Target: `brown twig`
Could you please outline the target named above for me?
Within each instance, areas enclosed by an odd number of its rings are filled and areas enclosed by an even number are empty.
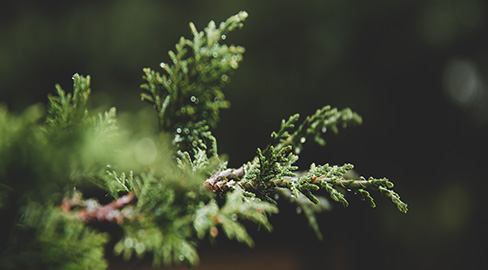
[[[241,180],[244,175],[244,169],[245,168],[241,167],[237,169],[227,169],[223,171],[220,171],[216,173],[211,176],[204,182],[203,186],[214,192],[221,191],[229,190],[228,181],[233,180]]]
[[[126,211],[131,204],[135,203],[137,199],[132,191],[131,192],[105,205],[99,205],[97,201],[92,199],[83,200],[80,193],[76,193],[71,199],[67,200],[65,199],[61,204],[62,211],[67,212],[74,212],[74,216],[83,221],[88,223],[93,222],[114,222],[119,224],[128,218],[132,217],[130,211]],[[81,206],[81,209],[76,209]]]

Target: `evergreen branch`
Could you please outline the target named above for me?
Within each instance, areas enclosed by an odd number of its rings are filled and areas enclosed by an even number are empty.
[[[169,51],[172,64],[161,62],[161,67],[165,74],[161,74],[148,68],[144,69],[146,83],[141,86],[142,90],[141,99],[152,105],[158,113],[160,128],[165,131],[175,134],[175,141],[179,149],[183,151],[190,151],[195,148],[208,149],[209,154],[216,156],[216,141],[208,129],[215,127],[219,119],[219,113],[220,109],[229,107],[229,102],[224,99],[223,89],[230,81],[230,77],[241,61],[245,49],[239,46],[219,44],[225,40],[228,33],[243,26],[243,22],[248,16],[246,12],[242,12],[229,18],[217,27],[214,21],[210,21],[204,31],[198,31],[193,23],[189,23],[194,39],[186,39],[182,37],[176,45],[176,51]]]
[[[227,169],[222,171],[218,171],[205,180],[203,186],[208,189],[214,192],[221,191],[226,191],[230,189],[234,189],[234,187],[229,187],[229,183],[233,180],[240,181],[244,175],[244,169],[245,168],[241,167],[237,169]],[[236,182],[231,182],[234,183]]]
[[[344,194],[336,190],[331,184],[326,182],[322,182],[321,185],[329,194],[331,198],[335,201],[342,203],[344,207],[347,207],[349,204],[347,200],[345,199]]]
[[[219,221],[216,217],[218,216],[219,208],[217,202],[214,200],[212,200],[206,204],[200,202],[198,209],[195,214],[194,223],[194,227],[198,238],[203,239],[207,233],[214,239],[218,234],[218,230],[216,227]]]
[[[101,206],[99,204],[96,200],[92,199],[84,200],[81,198],[81,194],[76,192],[71,199],[67,200],[65,199],[61,204],[62,211],[68,213],[74,211],[73,215],[83,222],[88,223],[96,222],[121,223],[125,220],[134,218],[132,211],[122,211],[127,210],[129,205],[133,205],[136,201],[136,197],[132,191],[108,204]]]
[[[407,204],[405,203],[400,200],[400,196],[392,190],[390,190],[382,186],[379,186],[378,189],[384,194],[391,199],[393,203],[397,206],[398,210],[404,213],[405,213],[408,211]]]
[[[46,122],[50,127],[59,127],[64,128],[75,125],[79,125],[87,119],[88,113],[86,106],[87,101],[91,91],[90,86],[90,76],[84,77],[74,73],[73,78],[73,93],[66,94],[59,84],[56,84],[57,96],[48,95],[49,102],[48,111]]]
[[[95,133],[98,135],[95,137],[100,137],[106,139],[106,140],[113,139],[113,138],[117,133],[118,129],[117,124],[116,113],[116,109],[117,108],[113,107],[107,111],[103,113],[99,113],[97,119],[95,123]]]
[[[373,209],[374,207],[375,209],[376,205],[373,198],[368,191],[360,188],[358,189],[357,190],[358,194],[360,195],[362,200],[368,202]]]
[[[93,269],[102,270],[107,268],[108,264],[104,257],[104,247],[108,241],[108,234],[97,232],[78,220],[63,212],[58,208],[43,206],[37,203],[32,202],[24,206],[24,211],[21,220],[16,220],[16,226],[13,226],[9,233],[10,248],[1,252],[0,257],[0,269]]]
[[[317,143],[323,147],[326,143],[322,137],[328,130],[332,130],[336,135],[339,130],[339,126],[346,128],[349,124],[362,124],[362,119],[358,114],[347,108],[340,110],[326,106],[317,110],[314,115],[309,116],[295,129],[295,124],[299,118],[299,114],[296,114],[290,117],[287,121],[283,120],[279,132],[273,132],[271,136],[277,145],[277,148],[281,148],[290,145],[295,149],[295,153],[299,154],[303,148],[303,144],[312,139]]]
[[[350,192],[356,192],[360,195],[362,200],[367,200],[372,208],[376,206],[373,199],[367,190],[378,191],[390,198],[400,211],[406,213],[408,210],[406,203],[402,202],[397,194],[391,190],[394,184],[385,178],[377,179],[371,177],[367,180],[363,178],[357,180],[343,179],[342,176],[327,176],[318,176],[287,177],[275,179],[269,179],[266,184],[260,185],[260,190],[266,190],[268,194],[274,194],[277,188],[288,189],[292,191],[298,191],[315,204],[320,202],[313,193],[321,188],[328,192],[332,199],[343,204],[346,208],[349,204],[345,197],[345,194],[339,191],[338,188],[345,189]],[[228,177],[223,177],[221,171],[206,180],[203,186],[214,192],[224,192],[238,188],[242,188],[247,191],[253,194],[256,192],[256,186],[246,179],[240,174],[233,174]],[[242,168],[237,170],[228,169],[228,172],[233,171],[242,172]]]
[[[209,130],[209,127],[204,120],[196,123],[187,123],[185,128],[177,128],[176,133],[173,140],[173,144],[180,150],[184,149],[194,153],[195,154],[199,152],[200,150],[204,150],[212,156],[215,157],[217,156],[217,143],[216,139]]]
[[[303,213],[307,219],[309,225],[314,231],[319,239],[321,240],[323,237],[316,219],[316,214],[326,211],[331,210],[331,206],[328,199],[322,196],[316,196],[319,202],[317,203],[312,202],[311,200],[304,195],[299,193],[298,196],[286,188],[276,188],[277,193],[273,196],[277,200],[282,197],[289,201],[297,206],[296,213],[299,214]]]
[[[367,200],[371,207],[376,207],[373,198],[367,190],[379,191],[389,197],[402,213],[407,211],[406,204],[399,200],[399,196],[391,190],[394,184],[385,178],[377,179],[371,177],[367,180],[363,177],[357,180],[348,180],[344,178],[345,173],[353,169],[352,163],[341,166],[325,164],[321,166],[311,165],[309,171],[301,176],[295,174],[297,167],[292,165],[298,160],[298,156],[292,153],[292,149],[300,150],[307,137],[312,137],[320,143],[320,134],[328,127],[336,132],[338,124],[361,123],[361,118],[349,109],[338,111],[327,106],[319,110],[313,115],[306,118],[304,122],[295,128],[296,123],[299,118],[298,114],[291,116],[287,121],[283,120],[279,131],[270,134],[276,146],[272,143],[267,146],[264,151],[258,148],[256,159],[235,171],[230,169],[225,172],[218,172],[205,181],[204,186],[215,192],[224,192],[239,187],[262,199],[276,203],[271,197],[276,193],[276,188],[289,189],[297,198],[301,194],[314,203],[320,202],[314,194],[320,189],[324,189],[334,201],[341,202],[345,207],[349,205],[344,193],[337,189],[358,192],[362,200]]]
[[[124,230],[124,237],[115,245],[114,250],[116,254],[122,255],[125,259],[129,259],[134,254],[141,258],[146,254],[153,254],[153,265],[180,263],[185,263],[190,266],[196,264],[199,260],[194,240],[193,217],[198,208],[198,204],[208,198],[207,193],[201,190],[194,180],[201,178],[197,171],[188,171],[186,167],[180,167],[173,164],[165,164],[166,172],[161,176],[154,170],[136,175],[130,174],[127,178],[123,173],[119,176],[114,172],[108,173],[107,182],[110,178],[117,183],[112,191],[116,192],[127,189],[131,192],[108,205],[114,204],[125,197],[134,198],[129,205],[120,211],[124,218],[119,224]],[[116,218],[111,221],[116,222]]]
[[[190,219],[187,216],[177,219],[163,227],[159,226],[154,219],[146,217],[136,222],[123,223],[124,232],[124,236],[120,241],[115,244],[114,251],[116,255],[122,255],[124,259],[129,260],[134,253],[141,259],[146,254],[152,254],[154,266],[160,266],[161,264],[168,265],[180,263],[186,263],[189,267],[198,263],[199,259],[195,244],[189,237],[191,227],[189,223]]]
[[[110,195],[114,198],[118,198],[120,192],[124,192],[122,193],[127,193],[132,191],[134,187],[134,176],[132,171],[130,172],[128,178],[123,171],[119,176],[116,171],[111,170],[107,170],[102,181],[105,183],[101,184],[107,189]]]
[[[258,225],[262,226],[269,231],[271,231],[272,227],[267,218],[267,214],[273,214],[278,212],[278,208],[273,204],[263,201],[258,198],[252,197],[248,197],[245,192],[241,189],[236,189],[235,191],[230,193],[227,197],[226,203],[221,210],[223,214],[230,215],[236,215],[241,218],[252,221]],[[231,219],[235,221],[235,218],[231,218]]]
[[[355,193],[375,208],[375,203],[370,192],[378,192],[388,197],[401,212],[407,212],[407,206],[393,190],[393,184],[386,178],[347,180],[345,174],[353,168],[352,164],[312,166],[307,172],[297,173],[296,161],[304,143],[313,140],[324,146],[323,134],[329,129],[337,134],[339,126],[361,123],[361,117],[349,109],[338,110],[329,106],[320,109],[300,123],[298,113],[281,122],[280,131],[271,133],[272,141],[262,151],[259,147],[253,160],[236,169],[227,168],[227,164],[219,160],[216,140],[210,131],[218,122],[220,109],[229,107],[222,90],[241,61],[244,47],[223,44],[229,32],[241,27],[248,14],[242,12],[217,25],[212,20],[203,31],[198,31],[194,24],[190,24],[193,39],[181,38],[169,55],[172,64],[161,63],[164,74],[145,68],[141,99],[152,105],[156,110],[161,131],[172,135],[172,149],[159,141],[154,143],[154,134],[133,138],[125,132],[119,132],[115,107],[97,117],[88,115],[87,102],[90,92],[90,76],[73,75],[73,92],[67,93],[56,84],[57,96],[49,96],[48,112],[44,124],[38,124],[44,113],[41,106],[31,106],[20,116],[11,116],[3,105],[0,108],[0,211],[10,213],[5,219],[9,229],[2,232],[7,241],[0,243],[0,268],[105,269],[103,247],[107,242],[107,236],[88,227],[87,223],[102,222],[116,224],[123,232],[114,248],[115,253],[129,260],[134,253],[139,258],[151,253],[154,265],[180,263],[190,266],[198,263],[197,243],[208,235],[212,241],[222,230],[226,237],[252,246],[254,242],[244,225],[247,220],[271,232],[272,228],[267,216],[278,212],[278,200],[281,195],[297,205],[297,213],[304,213],[318,237],[322,237],[314,214],[330,208],[328,201],[321,193],[328,194],[330,198],[347,206],[346,194]],[[99,204],[97,198],[82,199],[81,192],[76,192],[69,198],[62,199],[59,194],[75,188],[80,190],[96,188],[113,197],[113,201],[104,205]],[[147,148],[153,152],[147,162],[136,155],[145,156]],[[149,147],[140,147],[142,142],[151,142]]]
[[[219,209],[215,200],[211,200],[207,205],[201,205],[195,216],[194,225],[198,236],[201,240],[208,233],[214,239],[218,234],[217,226],[220,226],[229,239],[236,239],[237,241],[245,243],[249,246],[253,246],[254,242],[247,232],[244,226],[237,219],[249,220],[258,225],[263,227],[271,232],[272,228],[266,214],[278,213],[278,208],[274,205],[254,197],[247,197],[247,192],[240,188],[237,188],[232,191],[227,193],[226,201],[223,207]]]

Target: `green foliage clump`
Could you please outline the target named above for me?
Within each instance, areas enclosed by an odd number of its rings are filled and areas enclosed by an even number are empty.
[[[230,82],[230,77],[243,59],[244,48],[239,46],[220,44],[226,39],[226,35],[231,31],[243,27],[243,22],[248,16],[246,12],[241,12],[223,22],[217,27],[214,21],[210,22],[204,31],[198,31],[193,23],[189,23],[194,38],[190,40],[182,37],[176,45],[176,52],[168,51],[172,63],[161,62],[160,66],[166,74],[161,74],[148,68],[144,69],[146,83],[141,88],[146,91],[141,94],[141,99],[153,105],[158,114],[161,129],[168,132],[176,133],[175,142],[178,148],[187,150],[196,147],[208,150],[209,154],[217,155],[216,140],[207,129],[214,128],[219,120],[219,109],[230,107],[221,89]]]
[[[2,269],[50,269],[54,268],[65,269],[106,269],[107,263],[104,259],[105,253],[104,251],[108,238],[106,234],[98,232],[88,227],[77,219],[62,212],[59,209],[47,208],[35,203],[29,203],[25,209],[19,224],[12,229],[10,240],[10,248],[5,251],[2,255]]]
[[[311,165],[308,171],[299,171],[295,163],[306,142],[312,141],[325,146],[324,136],[328,130],[338,133],[339,128],[361,123],[361,117],[349,109],[338,110],[327,105],[298,124],[299,114],[282,121],[279,131],[271,133],[272,142],[263,149],[257,149],[255,158],[238,168],[229,168],[217,151],[217,141],[210,130],[218,123],[220,109],[229,107],[222,90],[242,60],[243,47],[223,43],[231,31],[242,27],[248,13],[241,12],[217,26],[212,20],[202,32],[190,23],[193,39],[181,38],[174,52],[170,51],[171,64],[161,63],[164,74],[145,68],[144,72],[141,99],[149,103],[157,112],[159,131],[139,126],[129,128],[116,114],[115,107],[96,115],[89,114],[90,77],[74,74],[73,93],[67,93],[56,84],[57,95],[50,96],[47,111],[40,105],[34,105],[19,115],[10,114],[5,106],[0,106],[0,200],[1,227],[0,269],[33,268],[64,269],[106,269],[104,248],[111,236],[99,228],[100,224],[108,223],[121,229],[122,235],[111,235],[114,246],[113,253],[126,258],[152,256],[154,265],[181,263],[194,266],[199,260],[197,248],[200,241],[213,240],[222,232],[227,238],[253,246],[254,242],[243,224],[251,222],[267,230],[273,230],[267,217],[278,212],[278,197],[287,198],[305,213],[310,225],[321,239],[315,215],[330,208],[328,197],[347,206],[346,194],[355,193],[375,208],[372,192],[387,195],[402,213],[407,211],[407,206],[392,189],[394,185],[386,178],[347,177],[353,165]]]
[[[48,111],[48,115],[46,122],[50,127],[61,128],[69,128],[81,125],[88,119],[88,112],[86,105],[91,91],[90,86],[90,77],[82,77],[77,74],[73,76],[74,85],[73,89],[74,89],[73,93],[66,93],[58,83],[56,86],[57,96],[49,95],[49,101],[50,105]]]

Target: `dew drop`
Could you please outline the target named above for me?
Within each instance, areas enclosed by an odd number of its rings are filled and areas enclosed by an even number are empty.
[[[180,134],[182,131],[182,129],[181,128],[177,128],[176,132]]]
[[[296,212],[298,215],[302,213],[302,208],[301,207],[297,207],[296,210]]]
[[[190,101],[196,104],[200,103],[199,102],[199,99],[197,97],[193,96],[191,96],[190,99]]]
[[[300,148],[296,148],[295,150],[295,154],[298,154],[296,155],[300,154],[301,151]]]
[[[274,199],[277,200],[280,198],[279,194],[277,193],[274,194]]]
[[[225,34],[222,34],[221,39],[224,40],[227,38]]]
[[[160,65],[160,67],[164,69],[166,67],[166,63],[165,62],[161,62]]]
[[[185,259],[184,255],[181,255],[177,258],[181,261],[183,261]]]
[[[141,96],[140,100],[142,101],[146,101],[145,100],[144,96]]]
[[[224,74],[221,76],[221,80],[224,82],[227,82],[229,78],[228,75]]]
[[[107,164],[106,167],[107,168],[111,168],[111,164]]]
[[[231,218],[233,221],[237,221],[238,217],[237,214],[232,214]]]
[[[184,131],[184,133],[188,135],[190,132],[191,131],[187,128],[185,128]]]
[[[326,133],[327,132],[327,128],[325,127],[326,126],[322,127],[321,131],[323,132],[321,133]]]
[[[215,59],[216,58],[218,57],[218,52],[213,52],[212,55]]]
[[[197,141],[193,141],[192,144],[194,147],[197,147],[198,143]]]
[[[306,142],[306,138],[305,137],[301,137],[300,141],[301,143],[305,143]]]

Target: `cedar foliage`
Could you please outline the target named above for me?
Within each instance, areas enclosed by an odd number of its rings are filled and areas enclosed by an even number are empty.
[[[300,122],[298,113],[283,121],[278,131],[271,134],[271,142],[263,149],[257,149],[255,158],[238,168],[227,168],[227,162],[220,157],[212,130],[218,123],[220,110],[229,107],[223,91],[243,59],[244,47],[225,44],[226,36],[243,25],[248,13],[240,12],[218,25],[212,20],[202,32],[190,23],[192,39],[181,38],[173,51],[169,52],[170,61],[161,63],[162,72],[144,68],[141,99],[154,107],[160,129],[156,131],[136,125],[132,129],[120,123],[115,108],[95,115],[88,112],[87,103],[91,92],[89,76],[73,75],[73,92],[67,92],[56,84],[56,94],[50,96],[46,111],[42,105],[33,105],[19,115],[11,114],[5,105],[0,106],[0,207],[1,218],[0,269],[106,269],[105,248],[110,238],[114,243],[113,253],[124,258],[152,256],[154,265],[184,263],[190,266],[198,263],[198,243],[205,239],[215,239],[219,233],[250,246],[255,245],[243,223],[249,221],[269,231],[273,229],[267,217],[278,212],[278,197],[284,197],[296,204],[304,213],[318,237],[322,237],[314,215],[328,209],[328,198],[348,206],[347,195],[355,194],[375,208],[373,193],[386,195],[401,212],[407,212],[407,206],[393,190],[393,183],[385,178],[348,177],[354,165],[310,165],[309,171],[299,171],[295,165],[304,144],[312,141],[324,146],[327,132],[339,133],[340,128],[362,123],[361,116],[349,109],[339,109],[325,106]],[[122,236],[111,235],[97,227],[101,223],[113,224],[122,230]]]

